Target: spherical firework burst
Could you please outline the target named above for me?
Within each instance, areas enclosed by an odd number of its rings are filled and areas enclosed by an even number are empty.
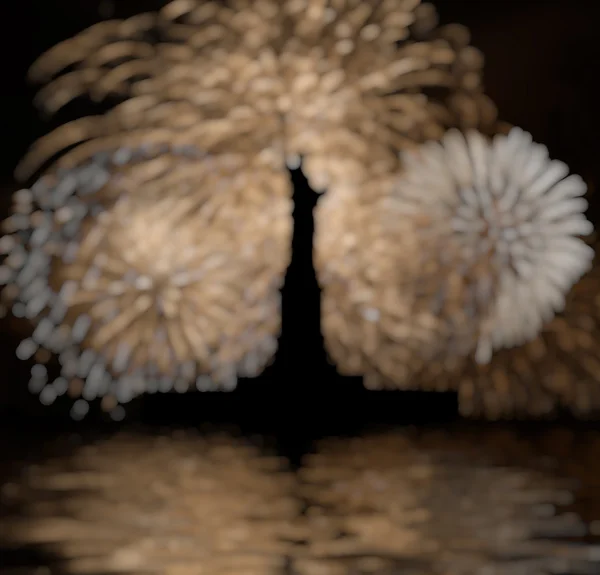
[[[533,143],[530,135],[515,127],[507,136],[497,135],[491,143],[475,131],[464,136],[456,131],[448,132],[440,144],[427,144],[415,154],[403,153],[404,173],[396,184],[393,195],[388,202],[390,221],[402,217],[416,223],[420,242],[428,249],[427,243],[433,232],[442,238],[446,249],[430,256],[443,260],[448,252],[462,275],[473,274],[466,287],[477,298],[467,305],[473,310],[480,301],[487,310],[480,329],[476,359],[481,363],[489,362],[493,349],[513,346],[533,339],[556,312],[564,308],[566,294],[590,267],[595,252],[578,236],[586,236],[593,231],[592,225],[584,216],[588,201],[582,198],[586,191],[585,182],[577,175],[568,175],[569,169],[563,162],[549,160],[546,146]]]
[[[358,177],[367,169],[376,174],[396,165],[396,150],[428,138],[440,137],[453,110],[468,110],[472,120],[482,121],[477,111],[485,110],[485,121],[493,120],[493,108],[481,93],[482,55],[469,45],[469,33],[458,25],[438,27],[434,8],[417,0],[270,0],[211,2],[196,0],[174,0],[158,14],[146,14],[123,21],[102,22],[47,52],[31,69],[35,81],[54,80],[39,94],[38,103],[52,113],[80,94],[90,93],[95,100],[114,94],[129,98],[121,112],[113,114],[109,123],[105,118],[90,119],[78,126],[77,137],[84,140],[119,129],[146,128],[160,124],[184,129],[212,126],[229,146],[241,133],[252,134],[254,145],[282,141],[288,162],[295,165],[302,159],[305,172],[314,188],[322,191],[334,179],[351,171]],[[44,150],[34,150],[23,164],[23,174],[47,156]],[[69,139],[58,133],[49,140],[59,148]],[[151,40],[153,34],[161,38],[158,43]]]
[[[284,574],[287,556],[293,550],[296,531],[293,524],[301,504],[294,496],[295,481],[286,468],[286,462],[263,452],[254,446],[228,437],[183,435],[155,438],[139,435],[120,434],[109,439],[72,447],[69,455],[55,455],[38,466],[26,468],[22,478],[4,488],[6,505],[1,531],[4,544],[41,546],[51,552],[56,562],[53,566],[66,573],[78,574],[94,572],[119,573],[153,572],[163,574],[208,572],[212,573],[275,575]]]
[[[414,374],[442,361],[446,370],[474,351],[477,363],[488,363],[494,350],[530,342],[564,305],[569,290],[590,267],[594,252],[580,237],[592,232],[592,224],[584,217],[586,186],[580,177],[568,174],[567,165],[549,159],[547,149],[517,127],[507,135],[497,135],[491,140],[476,132],[449,131],[440,142],[427,143],[416,151],[402,153],[402,173],[375,183],[361,198],[349,182],[324,201],[322,219],[337,219],[337,238],[326,238],[326,232],[318,235],[317,247],[324,252],[317,260],[324,297],[324,333],[334,359],[348,366],[350,372],[371,374],[370,385],[408,385]],[[362,223],[354,226],[347,221],[353,212],[361,212]],[[374,371],[383,375],[378,384]]]
[[[122,149],[99,156],[84,165],[43,177],[30,189],[15,194],[15,214],[7,220],[1,248],[7,254],[0,279],[7,287],[4,292],[15,314],[33,321],[35,328],[31,337],[22,341],[17,350],[18,357],[46,362],[50,352],[57,354],[61,365],[60,378],[49,382],[47,369],[41,363],[33,367],[31,385],[46,404],[67,390],[87,401],[101,396],[107,409],[146,391],[198,388],[234,388],[238,377],[256,377],[273,357],[280,324],[280,289],[289,259],[291,236],[291,206],[287,175],[273,168],[264,157],[249,158],[244,155],[202,155],[190,147],[181,151],[149,147],[137,149]]]
[[[513,433],[478,430],[474,433],[438,432],[426,434],[392,433],[347,439],[326,440],[317,445],[314,454],[307,457],[298,473],[308,505],[306,520],[310,534],[308,558],[298,560],[298,571],[304,575],[323,573],[393,573],[465,575],[469,573],[494,573],[509,575],[516,573],[593,572],[598,569],[598,546],[592,543],[580,544],[579,539],[587,534],[587,523],[569,508],[580,494],[575,491],[579,481],[568,480],[564,469],[556,470],[555,455],[549,470],[549,458],[543,450]]]

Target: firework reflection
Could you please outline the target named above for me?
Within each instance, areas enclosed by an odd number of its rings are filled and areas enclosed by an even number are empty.
[[[300,475],[303,492],[309,503],[307,519],[311,534],[311,557],[298,563],[299,572],[307,575],[349,573],[393,573],[461,575],[492,574],[498,575],[568,573],[597,573],[600,566],[600,546],[578,544],[587,533],[588,525],[576,512],[577,482],[560,478],[567,475],[559,460],[548,455],[578,441],[573,433],[558,432],[546,439],[528,441],[511,431],[480,430],[467,432],[384,433],[360,438],[326,440],[306,460]],[[590,438],[595,445],[599,445],[597,437]]]
[[[3,492],[14,517],[5,522],[1,538],[14,544],[36,544],[59,559],[57,568],[69,573],[150,573],[281,574],[293,536],[292,520],[299,514],[299,501],[292,496],[293,479],[279,458],[263,454],[256,446],[224,436],[205,437],[188,434],[166,437],[120,434],[111,438],[80,446],[71,455],[54,457],[37,467],[27,467],[20,481],[4,486]]]
[[[165,438],[126,434],[70,448],[71,455],[56,456],[35,467],[31,467],[2,489],[5,520],[0,537],[15,546],[40,548],[56,557],[55,567],[65,573],[125,573],[265,575],[340,575],[349,574],[469,575],[594,574],[600,568],[600,546],[594,533],[600,513],[597,483],[600,469],[593,456],[600,446],[599,434],[556,429],[534,434],[499,428],[472,428],[421,432],[406,430],[348,438],[327,439],[317,444],[298,472],[292,474],[283,458],[271,456],[262,448],[222,435],[176,434]]]

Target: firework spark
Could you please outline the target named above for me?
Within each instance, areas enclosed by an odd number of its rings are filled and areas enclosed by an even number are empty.
[[[67,390],[84,401],[102,397],[104,408],[111,409],[146,391],[186,391],[191,387],[233,389],[239,377],[255,377],[274,356],[280,324],[280,290],[290,255],[291,229],[291,202],[287,174],[273,168],[261,157],[250,160],[244,154],[203,155],[190,148],[177,151],[144,147],[101,155],[80,166],[43,177],[30,189],[15,194],[15,214],[6,221],[1,249],[8,255],[0,271],[14,314],[35,322],[32,336],[23,340],[16,351],[21,359],[37,358],[30,385],[46,404]],[[44,364],[51,355],[57,353],[62,371],[57,379],[51,382]]]
[[[437,367],[436,375],[453,369],[472,353],[479,364],[489,363],[495,350],[531,342],[564,306],[571,287],[591,268],[594,251],[580,237],[592,233],[592,225],[584,216],[586,187],[580,176],[568,175],[567,165],[548,158],[548,150],[516,127],[507,135],[498,135],[490,140],[478,132],[449,131],[440,142],[432,142],[402,154],[402,171],[398,177],[386,178],[358,192],[348,181],[325,197],[318,220],[319,228],[336,223],[317,235],[317,266],[324,291],[323,330],[333,359],[351,373],[369,375],[369,385],[414,386],[416,374]],[[443,377],[436,382],[442,387],[448,385]]]

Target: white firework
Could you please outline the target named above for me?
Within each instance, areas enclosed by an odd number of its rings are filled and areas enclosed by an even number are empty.
[[[543,145],[533,142],[531,134],[514,127],[507,135],[498,134],[491,140],[474,130],[463,134],[456,130],[449,130],[440,142],[429,142],[416,151],[404,152],[401,157],[405,170],[396,183],[393,195],[387,200],[394,214],[410,218],[426,217],[430,225],[420,231],[428,237],[448,237],[448,255],[470,271],[477,270],[474,281],[467,284],[475,293],[477,301],[486,301],[487,312],[480,319],[475,357],[478,363],[488,363],[495,349],[515,346],[535,338],[545,324],[564,308],[566,295],[574,284],[590,269],[595,251],[580,238],[593,232],[593,226],[586,217],[587,202],[583,197],[587,186],[580,176],[571,174],[566,163],[550,159],[548,149]]]

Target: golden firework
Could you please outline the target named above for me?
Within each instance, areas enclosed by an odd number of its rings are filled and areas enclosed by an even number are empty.
[[[439,27],[434,7],[416,0],[233,0],[225,2],[174,0],[157,13],[141,14],[129,19],[102,22],[49,50],[31,67],[31,79],[48,84],[38,93],[37,104],[51,114],[82,94],[99,101],[115,95],[124,101],[105,114],[73,120],[36,142],[18,168],[17,176],[26,178],[70,147],[31,190],[19,192],[8,230],[18,229],[3,240],[8,263],[1,279],[16,312],[34,321],[36,332],[20,346],[19,356],[48,360],[38,347],[59,353],[63,372],[55,391],[45,384],[48,374],[35,365],[32,384],[46,403],[65,390],[65,377],[74,395],[105,396],[107,383],[87,383],[92,374],[111,374],[110,395],[126,399],[150,387],[185,389],[197,375],[209,374],[230,387],[237,374],[258,373],[274,350],[273,338],[279,325],[278,288],[289,258],[290,190],[281,173],[286,165],[301,164],[314,189],[321,190],[348,179],[366,182],[397,167],[397,151],[439,135],[459,117],[464,126],[493,127],[496,109],[481,92],[482,55],[470,45],[469,31],[457,25]],[[222,175],[222,162],[233,156],[239,164]],[[91,184],[94,200],[76,201]],[[101,184],[83,181],[96,168]],[[148,149],[158,157],[134,159]],[[201,150],[209,157],[183,160]],[[109,165],[97,159],[115,153]]]
[[[486,364],[500,348],[519,346],[534,339],[565,307],[566,299],[582,297],[577,290],[570,296],[571,287],[590,269],[594,251],[579,237],[591,234],[592,224],[584,217],[586,185],[579,176],[569,175],[567,165],[549,158],[546,147],[533,143],[530,135],[514,127],[507,136],[499,134],[491,140],[477,132],[449,131],[442,140],[402,154],[403,165],[398,176],[379,179],[359,190],[349,182],[334,188],[321,204],[317,218],[317,268],[323,289],[323,331],[332,359],[349,373],[365,374],[367,386],[442,389],[455,388],[445,375],[461,367],[465,357],[474,355],[477,363]],[[504,381],[506,407],[513,401],[523,410],[528,402],[526,389],[519,391]],[[543,405],[531,396],[530,413],[538,413]],[[480,392],[471,390],[473,395],[493,393],[482,384]],[[577,410],[575,402],[565,401]]]
[[[47,158],[50,152],[73,142],[128,131],[167,127],[194,134],[194,143],[208,149],[205,139],[215,137],[228,150],[242,134],[250,135],[253,148],[281,143],[289,165],[301,162],[312,186],[319,191],[327,188],[331,180],[352,170],[358,175],[381,173],[396,165],[396,151],[426,139],[440,136],[455,112],[467,110],[471,123],[493,124],[494,110],[481,91],[482,55],[469,44],[469,31],[457,25],[438,27],[434,8],[417,0],[233,0],[224,2],[175,0],[156,14],[142,14],[128,20],[102,22],[51,49],[32,66],[31,75],[35,81],[51,81],[38,96],[38,104],[52,113],[80,94],[89,93],[98,101],[114,93],[128,99],[107,117],[88,118],[47,138],[44,149],[34,149],[20,167],[23,175]],[[150,32],[160,38],[158,43],[149,41]]]
[[[112,409],[116,400],[123,403],[148,390],[234,388],[238,377],[255,377],[274,356],[280,324],[280,290],[290,257],[291,205],[288,175],[273,167],[265,155],[252,159],[242,154],[203,155],[190,148],[178,151],[149,148],[122,149],[56,175],[45,176],[31,189],[16,193],[15,214],[5,222],[5,235],[0,246],[7,255],[2,271],[5,297],[12,302],[14,312],[35,322],[33,334],[20,343],[16,354],[24,360],[32,356],[45,364],[51,352],[59,355],[61,377],[51,382],[43,365],[33,366],[31,384],[46,404],[69,388],[71,395],[88,400],[103,397],[103,406]]]

